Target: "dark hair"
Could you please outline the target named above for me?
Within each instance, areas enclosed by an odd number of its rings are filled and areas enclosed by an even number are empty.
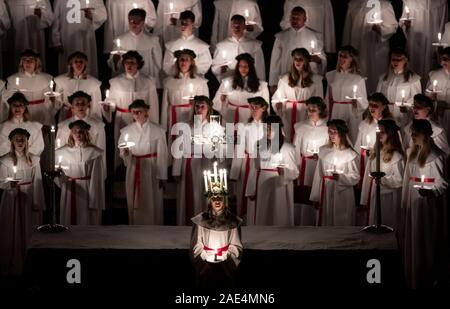
[[[303,7],[299,6],[294,7],[291,11],[291,14],[294,13],[304,14],[306,17],[306,11]]]
[[[384,162],[389,162],[392,158],[395,151],[399,152],[404,157],[404,153],[402,145],[399,134],[399,130],[400,128],[396,125],[394,120],[380,120],[378,124],[383,127],[385,131],[387,136],[387,140],[381,149],[383,153],[382,158]],[[376,151],[372,151],[370,155],[370,160],[374,160],[376,157]],[[376,150],[377,142],[374,149]]]
[[[188,10],[184,10],[186,11],[181,12],[179,16],[180,21],[181,20],[185,20],[188,19],[192,21],[194,24],[195,20],[195,15],[192,11]]]
[[[404,49],[400,47],[395,47],[390,50],[389,55],[389,66],[387,71],[383,78],[385,82],[388,78],[393,72],[390,59],[391,59],[392,55],[397,54],[395,55],[400,55],[404,56],[407,60],[403,72],[404,82],[408,82],[411,77],[413,76],[414,72],[408,68],[409,55],[408,52]]]
[[[450,47],[446,47],[440,51],[439,54],[441,56],[446,55],[450,57]]]
[[[241,22],[245,23],[246,21],[245,17],[239,14],[236,14],[232,16],[231,19],[232,23],[234,21]]]
[[[122,56],[122,58],[123,64],[126,60],[130,59],[134,59],[137,61],[138,65],[138,70],[139,70],[144,66],[144,62],[143,58],[137,51],[133,50],[132,50],[130,51],[129,51]]]
[[[368,96],[368,101],[376,102],[377,103],[381,103],[384,107],[383,111],[382,112],[382,119],[388,119],[393,118],[393,116],[389,108],[389,100],[381,93],[379,91]],[[367,108],[367,118],[369,121],[371,124],[374,120],[372,116],[369,111],[369,108]]]
[[[239,58],[239,59],[236,64],[234,72],[232,87],[232,89],[236,89],[239,88],[244,90],[244,85],[244,81],[239,71],[239,65],[241,61],[244,61],[248,63],[249,69],[247,83],[247,87],[245,90],[254,93],[258,91],[260,86],[260,82],[257,75],[255,67],[254,62],[250,61],[247,59],[243,58]]]
[[[144,9],[138,8],[134,8],[128,12],[128,17],[134,16],[141,17],[144,21],[146,18],[146,11]]]
[[[313,96],[306,100],[305,104],[308,106],[309,105],[314,105],[318,107],[319,109],[319,116],[322,120],[323,119],[327,117],[327,112],[326,108],[327,108],[325,103],[322,98],[317,96]]]

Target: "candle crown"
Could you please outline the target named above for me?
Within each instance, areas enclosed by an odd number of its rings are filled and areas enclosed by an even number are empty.
[[[210,198],[214,196],[228,196],[227,175],[228,173],[226,169],[217,169],[218,162],[213,162],[213,170],[205,170],[203,173],[204,179],[208,189],[204,192],[204,196]]]

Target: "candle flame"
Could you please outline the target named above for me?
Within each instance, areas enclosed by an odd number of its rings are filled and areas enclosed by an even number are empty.
[[[405,11],[407,15],[408,13],[409,15],[410,11],[407,5],[405,5]]]
[[[62,156],[59,156],[58,159],[58,163],[61,164],[62,162]]]
[[[124,141],[127,142],[128,142],[129,135],[127,134],[125,134]]]
[[[314,49],[315,49],[315,42],[313,39],[311,42],[311,48]]]
[[[108,98],[109,98],[110,92],[109,88],[107,91],[106,89],[105,97]]]
[[[13,169],[13,173],[16,174],[17,172],[17,168],[14,164]]]
[[[371,139],[370,140],[370,135],[367,135],[366,137],[367,145],[369,146]]]
[[[433,87],[436,87],[438,83],[437,79],[436,81],[435,79],[433,82]]]
[[[439,31],[438,36],[438,40],[441,41],[442,37],[442,35]]]
[[[50,90],[53,90],[54,85],[54,81],[52,79],[50,82]]]
[[[225,89],[227,89],[229,85],[229,81],[227,79],[224,83]]]
[[[192,94],[194,90],[194,87],[192,83],[190,83],[189,86],[189,90]]]
[[[227,55],[227,54],[226,50],[223,50],[222,53],[222,57],[225,59]]]
[[[16,85],[19,86],[19,77],[16,77]]]
[[[249,16],[249,10],[247,9],[245,9],[244,14],[244,15],[247,19]]]
[[[170,11],[173,11],[174,5],[172,1],[171,3],[170,1],[169,6]]]
[[[133,7],[134,9],[138,8],[137,4],[135,3],[133,3]]]

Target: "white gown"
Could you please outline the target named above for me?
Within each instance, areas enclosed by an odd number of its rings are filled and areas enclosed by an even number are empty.
[[[55,155],[57,165],[61,156],[62,159],[61,164],[65,176],[55,179],[56,184],[61,187],[60,212],[60,222],[64,225],[99,225],[101,222],[101,214],[105,207],[105,197],[104,180],[106,176],[106,172],[103,167],[102,150],[94,146],[84,147],[75,146],[70,147],[66,145],[56,150]]]
[[[40,166],[39,161],[39,157],[32,155],[32,166],[28,165],[24,157],[18,157],[17,170],[17,178],[20,178],[19,186],[15,188],[11,188],[9,182],[5,182],[5,178],[9,177],[13,177],[13,162],[11,156],[7,155],[0,158],[0,188],[2,191],[0,206],[0,230],[2,237],[0,244],[0,274],[5,275],[17,275],[21,273],[26,254],[26,250],[33,230],[33,226],[42,224],[42,212],[45,208],[44,196]]]
[[[162,56],[162,52],[161,45],[157,36],[143,31],[137,35],[129,31],[117,37],[115,43],[119,38],[120,42],[120,50],[136,50],[143,58],[144,64],[140,71],[144,74],[153,78],[156,83],[157,89],[162,88],[161,82]],[[113,56],[111,55],[108,61],[108,64],[112,70],[113,77],[114,76],[124,72],[123,67],[122,59],[118,60],[117,66],[114,65]]]
[[[69,78],[67,73],[59,76],[55,78],[55,84],[56,86],[55,91],[63,94],[58,99],[63,101],[65,108],[61,109],[60,116],[59,115],[60,121],[64,121],[67,117],[71,117],[70,104],[68,100],[69,96],[78,91],[82,91],[90,95],[92,99],[90,103],[89,115],[97,120],[102,121],[103,109],[99,102],[102,100],[101,93],[101,82],[97,79],[89,75],[85,78]]]
[[[318,151],[321,146],[328,143],[328,130],[326,119],[321,119],[316,123],[315,123],[308,119],[300,122],[295,125],[295,131],[294,144],[296,153],[295,156],[296,161],[299,171],[298,186],[308,187],[310,188],[302,188],[302,193],[307,194],[307,196],[302,196],[302,200],[309,200],[309,194],[313,181],[314,175],[318,160],[316,160],[313,154]],[[314,207],[309,203],[300,203],[300,225],[315,225],[315,216],[316,212]]]
[[[11,148],[10,143],[8,136],[14,129],[18,128],[22,128],[26,130],[31,134],[28,140],[28,150],[32,155],[40,156],[44,149],[44,142],[42,132],[42,124],[34,121],[19,122],[15,117],[11,120],[7,120],[0,124],[0,157],[10,152]]]
[[[263,97],[269,103],[269,93],[267,83],[263,81],[260,81],[260,87],[255,93],[240,89],[232,90],[232,78],[225,78],[222,82],[213,100],[213,108],[222,114],[224,123],[247,123],[251,115],[250,108],[247,99],[259,96]],[[221,101],[221,93],[228,93],[226,101]],[[228,81],[227,88],[225,90],[225,85]]]
[[[301,88],[301,78],[296,87],[293,88],[289,86],[289,81],[287,73],[279,80],[277,90],[272,97],[272,106],[277,114],[282,118],[284,125],[284,130],[287,140],[291,141],[294,135],[294,127],[296,122],[306,120],[307,116],[305,101],[313,96],[318,96],[323,98],[323,91],[322,76],[314,74],[312,77],[313,82],[312,85],[306,88]],[[279,98],[289,100],[283,103],[281,113],[277,111],[275,102],[273,102]]]
[[[385,162],[382,158],[380,161],[380,171],[387,174],[381,179],[381,210],[382,224],[389,226],[397,230],[401,218],[400,213],[400,207],[405,161],[402,155],[398,152],[394,152],[393,156],[389,162]],[[377,224],[376,205],[376,184],[373,177],[369,174],[376,171],[376,159],[372,160],[368,159],[364,175],[361,191],[361,195],[360,204],[366,206],[369,212],[368,223],[372,225]],[[383,158],[383,153],[381,157]]]
[[[217,43],[215,50],[211,68],[213,73],[220,83],[225,77],[232,77],[237,63],[235,59],[236,56],[243,53],[248,53],[255,59],[255,67],[258,78],[262,80],[266,80],[265,63],[263,52],[261,46],[262,42],[258,40],[248,38],[244,36],[239,39],[231,36]],[[225,73],[221,73],[221,68],[225,63],[229,69]]]
[[[228,30],[231,26],[231,16],[238,14],[243,16],[246,18],[246,22],[253,24],[255,30],[251,31],[245,31],[246,36],[254,39],[260,35],[263,31],[263,24],[257,0],[234,0],[232,4],[228,21]],[[218,41],[222,41],[225,37],[218,37]],[[248,17],[245,15],[248,9]],[[227,37],[232,33],[228,33]]]
[[[431,44],[438,41],[438,33],[444,31],[444,26],[447,20],[448,5],[446,0],[403,0],[403,10],[401,18],[407,18],[405,7],[407,5],[410,12],[409,16],[414,19],[411,20],[411,26],[408,31],[404,25],[404,21],[400,20],[399,24],[406,38],[406,47],[410,55],[409,59],[412,69],[416,72],[423,78],[433,67],[433,60],[436,55],[437,48]],[[443,36],[443,43],[446,37]]]
[[[307,49],[309,53],[320,53],[319,57],[322,63],[318,64],[310,61],[311,68],[315,74],[324,75],[327,67],[327,60],[323,48],[323,43],[322,34],[305,26],[296,31],[291,27],[276,34],[275,37],[276,37],[271,56],[269,80],[269,85],[273,86],[276,85],[281,77],[288,72],[292,65],[293,61],[291,54],[292,51],[297,48],[303,48]],[[311,41],[315,41],[315,47],[313,52],[311,46]]]
[[[437,70],[429,72],[429,80],[426,88],[429,92],[433,90],[433,81],[436,80],[437,82],[436,88],[437,92],[437,100],[447,102],[445,103],[450,104],[450,73],[443,68]],[[440,124],[446,132],[449,143],[450,141],[450,109],[446,109],[439,113],[439,118]],[[450,39],[449,42],[450,45]]]
[[[290,27],[290,15],[293,8],[299,6],[305,9],[307,18],[306,25],[311,28],[323,34],[324,38],[324,50],[328,53],[335,53],[336,51],[335,28],[333,10],[330,0],[286,0],[284,4],[284,15],[280,25],[282,29],[286,29]]]
[[[410,78],[408,82],[404,82],[403,73],[396,75],[392,74],[385,80],[383,80],[384,76],[380,76],[376,91],[384,94],[390,103],[389,108],[397,124],[401,127],[407,124],[407,123],[413,119],[412,106],[414,99],[414,95],[422,93],[422,90],[420,76],[413,74]],[[402,102],[402,94],[403,90],[405,94],[404,102],[409,105],[407,113],[400,113],[400,107],[395,104],[395,102]]]
[[[378,126],[375,120],[370,123],[367,118],[359,124],[358,129],[358,134],[355,141],[354,145],[354,149],[358,152],[359,156],[358,155],[357,162],[359,167],[360,177],[360,183],[362,184],[368,160],[368,155],[367,150],[371,151],[374,147],[376,140],[376,130]]]
[[[6,2],[11,16],[12,26],[9,31],[8,38],[8,49],[11,53],[10,54],[11,68],[16,70],[19,62],[19,54],[26,49],[32,49],[39,52],[44,69],[45,67],[45,52],[46,48],[45,39],[45,29],[49,27],[53,22],[54,18],[52,8],[48,0],[41,0],[41,18],[34,14],[34,8],[36,4],[36,0],[7,0]]]
[[[67,62],[68,56],[77,51],[81,51],[88,56],[89,64],[88,66],[90,74],[96,77],[98,76],[97,47],[95,31],[106,21],[107,17],[106,9],[102,0],[91,0],[89,7],[93,8],[92,13],[92,21],[84,17],[84,12],[81,13],[81,23],[68,23],[67,17],[72,7],[67,8],[68,0],[56,0],[54,4],[54,10],[55,14],[54,22],[52,26],[52,46],[62,46],[64,50],[59,56],[59,73],[61,74],[67,70]],[[81,3],[81,8],[85,7],[85,3]]]
[[[438,124],[432,120],[428,119],[431,125],[433,133],[431,137],[436,145],[445,153],[447,158],[450,154],[450,147],[448,143],[448,138],[446,133],[444,129]],[[403,127],[403,145],[405,150],[408,151],[413,145],[411,134],[411,129],[412,121]]]
[[[358,130],[358,126],[362,119],[363,112],[367,109],[368,105],[365,80],[358,74],[339,72],[335,70],[326,73],[326,78],[328,85],[325,101],[327,105],[327,109],[329,114],[329,119],[341,119],[345,121],[349,127],[351,140],[355,140]],[[356,95],[357,101],[357,105],[356,109],[353,108],[351,100],[346,97],[354,97],[353,88],[356,84],[357,88]]]
[[[294,205],[293,180],[297,178],[299,174],[295,158],[295,149],[290,143],[284,143],[279,152],[273,155],[269,151],[265,150],[260,151],[259,156],[256,160],[255,165],[251,167],[246,192],[246,196],[256,196],[253,210],[248,209],[247,218],[247,224],[265,225],[294,226]],[[283,164],[284,175],[279,175],[277,168],[278,164]]]
[[[179,37],[179,33],[177,29],[179,26],[179,19],[177,22],[177,26],[171,25],[170,20],[171,16],[178,19],[181,12],[188,10],[192,11],[194,13],[195,17],[194,27],[198,29],[202,23],[202,6],[200,0],[160,0],[157,9],[157,20],[155,28],[154,33],[160,36],[163,44]],[[170,11],[170,3],[173,3],[173,11]],[[170,12],[175,12],[171,15]]]
[[[398,25],[393,8],[390,2],[386,0],[380,0],[380,12],[376,15],[384,22],[380,24],[381,32],[381,36],[372,30],[372,24],[368,24],[366,20],[366,16],[371,9],[366,7],[368,1],[364,0],[351,0],[348,4],[348,8],[344,26],[343,39],[343,45],[351,45],[359,51],[359,62],[362,75],[368,78],[367,83],[367,89],[369,94],[375,91],[379,76],[381,76],[388,66],[389,40],[391,36],[395,34]]]
[[[441,258],[442,252],[445,247],[446,231],[446,200],[445,195],[448,183],[445,179],[445,172],[444,167],[445,163],[444,154],[435,148],[428,157],[424,166],[420,168],[416,159],[409,162],[406,166],[403,183],[402,200],[401,207],[403,218],[403,237],[402,241],[406,279],[409,286],[413,288],[426,287],[432,287],[433,281],[433,271],[436,272],[435,277],[439,275],[439,272],[446,271],[436,267],[438,262]],[[432,188],[432,196],[428,197],[421,197],[415,185],[423,185]],[[420,182],[423,174],[425,183]]]
[[[113,40],[125,33],[129,30],[128,15],[130,10],[131,10],[135,7],[146,10],[145,29],[148,33],[156,25],[156,13],[154,3],[150,0],[106,0],[106,9],[108,17],[105,23],[104,32],[104,47],[103,52],[106,54],[110,53],[115,47]]]
[[[181,49],[189,49],[195,52],[196,55],[195,62],[197,69],[197,74],[204,75],[208,71],[211,66],[212,62],[211,54],[209,49],[209,45],[194,35],[190,35],[192,36],[186,37],[182,36],[170,41],[165,44],[165,52],[163,60],[163,70],[167,75],[171,75],[172,71],[172,68],[175,63],[176,59],[174,56],[174,52]]]
[[[142,126],[135,122],[130,124],[121,130],[121,135],[119,139],[119,143],[124,142],[125,133],[129,136],[128,140],[137,144],[130,149],[131,154],[126,157],[121,149],[121,157],[123,158],[126,168],[126,190],[129,220],[129,224],[136,225],[142,224],[147,225],[163,225],[163,191],[159,186],[159,180],[167,180],[168,160],[169,155],[166,140],[166,136],[164,130],[156,124],[148,121]]]
[[[319,151],[319,160],[315,172],[310,199],[311,201],[320,203],[319,217],[318,224],[326,226],[350,226],[355,224],[355,216],[356,208],[354,192],[354,187],[360,179],[357,164],[357,153],[351,149],[338,150],[336,147],[330,148],[326,145],[321,147]],[[342,172],[337,180],[332,179],[332,171],[336,167],[337,170]],[[335,159],[338,164],[334,165]]]

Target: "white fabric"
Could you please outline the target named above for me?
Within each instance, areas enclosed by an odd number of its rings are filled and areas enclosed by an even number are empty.
[[[4,39],[6,36],[6,32],[11,26],[11,22],[7,8],[5,2],[5,0],[0,0],[0,52],[4,52]],[[2,58],[4,57],[0,57],[0,67],[3,68],[3,63]],[[4,77],[2,73],[0,73],[0,77]]]
[[[436,96],[438,101],[442,101],[449,105],[450,101],[450,73],[443,68],[437,70],[429,72],[429,79],[426,88],[427,90],[432,91],[433,89],[433,81],[435,80],[437,81],[436,90],[439,91]],[[450,109],[446,109],[439,112],[439,118],[440,124],[446,132],[447,137],[450,142]],[[450,38],[449,43],[450,45]]]
[[[107,19],[106,9],[102,0],[92,0],[90,4],[92,15],[92,21],[88,19],[84,16],[84,12],[81,13],[81,23],[68,23],[67,16],[72,7],[67,8],[68,0],[56,0],[54,4],[54,9],[55,15],[54,22],[52,26],[52,46],[62,46],[64,51],[59,54],[59,73],[61,74],[67,70],[67,62],[68,56],[77,51],[81,51],[88,56],[89,66],[88,66],[90,74],[96,77],[98,76],[97,47],[95,32]]]
[[[367,23],[366,16],[369,11],[366,0],[351,0],[348,4],[348,8],[344,26],[343,39],[343,45],[351,45],[359,51],[359,61],[362,75],[367,77],[367,89],[369,94],[375,91],[379,76],[381,76],[388,66],[389,40],[391,36],[395,33],[398,25],[395,16],[393,8],[390,2],[386,0],[380,0],[380,12],[376,15],[384,21],[380,25],[381,31],[381,35],[372,30],[373,25]]]
[[[335,28],[333,10],[330,0],[286,0],[284,4],[284,15],[280,25],[282,29],[286,29],[290,27],[290,15],[293,8],[299,6],[305,9],[307,18],[306,23],[307,26],[323,34],[324,40],[324,48],[326,53],[335,53],[336,51]]]
[[[309,53],[313,52],[311,45],[311,41],[315,41],[315,46],[314,53],[320,53],[319,57],[321,61],[321,65],[310,61],[310,66],[314,73],[321,75],[325,74],[327,66],[327,61],[326,56],[323,50],[323,43],[322,34],[311,29],[305,26],[296,31],[292,28],[289,28],[278,33],[274,36],[276,37],[272,51],[271,58],[269,80],[269,85],[276,85],[281,76],[287,73],[291,67],[293,62],[291,54],[292,51],[297,48],[303,48],[307,49]]]
[[[137,51],[143,58],[144,64],[140,71],[144,74],[153,78],[156,83],[156,88],[161,88],[162,51],[160,42],[158,37],[152,34],[143,31],[137,35],[129,31],[116,38],[114,46],[116,46],[118,38],[120,41],[120,49],[128,51],[131,50]],[[118,60],[117,66],[114,65],[113,56],[112,54],[107,62],[112,71],[113,76],[123,72],[123,66],[122,59]]]
[[[173,40],[179,36],[179,34],[177,30],[177,26],[171,25],[170,20],[171,16],[178,19],[181,12],[188,10],[192,11],[195,16],[195,21],[194,25],[197,29],[201,26],[202,22],[202,6],[200,0],[160,0],[157,9],[157,20],[154,33],[160,36],[163,43]],[[173,10],[174,14],[170,14],[170,3],[173,3]],[[177,21],[177,25],[179,25],[179,21]]]
[[[264,55],[261,47],[262,43],[261,41],[248,38],[245,36],[239,39],[231,36],[218,43],[217,44],[215,50],[211,68],[213,73],[220,83],[224,78],[233,76],[237,62],[235,59],[236,56],[243,53],[248,53],[255,59],[255,67],[258,78],[262,80],[266,80]],[[225,73],[221,73],[221,67],[227,62],[231,62],[225,66],[227,66],[227,70]],[[223,56],[225,52],[225,59]]]
[[[196,55],[195,62],[197,69],[197,74],[204,75],[208,71],[211,66],[212,62],[211,54],[209,49],[209,45],[192,34],[191,36],[187,37],[182,36],[170,41],[165,44],[165,52],[163,60],[163,69],[166,74],[169,75],[171,74],[172,68],[175,63],[176,58],[174,56],[174,52],[181,49],[189,49],[193,51]]]
[[[133,9],[135,4],[138,8],[146,10],[146,17],[144,26],[146,31],[148,32],[156,25],[156,13],[154,3],[150,0],[106,0],[106,9],[108,17],[105,23],[104,32],[104,48],[103,52],[106,54],[110,53],[114,48],[114,44],[113,40],[127,32],[129,28],[128,17],[129,11]]]
[[[436,145],[444,152],[447,157],[450,155],[450,147],[448,141],[447,135],[444,129],[438,124],[430,119],[428,119],[431,125],[433,133],[431,137]],[[403,143],[404,149],[408,151],[413,145],[411,134],[411,129],[412,121],[403,127]]]
[[[129,219],[129,224],[163,225],[163,190],[159,186],[159,180],[167,180],[168,158],[168,152],[165,131],[156,124],[148,121],[143,126],[135,122],[130,124],[121,130],[121,134],[119,139],[119,143],[124,142],[125,133],[129,136],[128,141],[134,142],[135,146],[130,149],[130,155],[125,155],[122,149],[120,154],[124,161],[126,168],[126,190]],[[146,155],[148,154],[156,154],[156,157],[139,159],[141,168],[140,175],[140,189],[135,187],[135,178],[136,158],[132,155]]]
[[[254,26],[254,31],[245,31],[245,34],[249,37],[254,39],[260,35],[263,31],[261,15],[257,1],[253,0],[233,0],[231,7],[229,16],[228,21],[228,25],[227,29],[230,29],[231,25],[231,17],[237,14],[241,15],[245,17],[247,22],[254,22],[253,28]],[[220,41],[227,37],[230,33],[224,37],[218,37],[218,41]],[[248,17],[245,16],[245,10],[248,10]]]
[[[42,124],[34,121],[19,122],[14,119],[8,120],[0,124],[0,157],[10,152],[11,146],[8,136],[13,130],[17,128],[21,128],[27,130],[30,134],[28,141],[28,150],[32,155],[40,156],[44,149],[44,142],[42,132]]]

